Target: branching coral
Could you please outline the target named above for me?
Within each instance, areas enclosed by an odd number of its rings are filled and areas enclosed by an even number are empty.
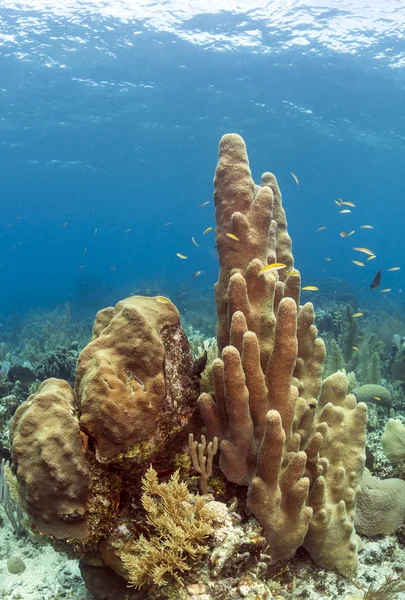
[[[198,560],[209,550],[205,542],[213,530],[213,520],[216,515],[207,505],[207,501],[203,497],[191,495],[185,482],[180,482],[178,470],[167,483],[159,483],[156,472],[150,466],[143,479],[141,501],[146,514],[146,521],[150,530],[149,537],[142,535],[127,548],[128,552],[122,558],[124,566],[127,570],[129,584],[139,588],[150,582],[162,587],[167,581],[167,576],[171,576],[180,583],[182,582],[181,574],[189,570],[193,562]]]

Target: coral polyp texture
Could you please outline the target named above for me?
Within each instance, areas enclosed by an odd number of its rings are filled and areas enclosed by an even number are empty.
[[[190,395],[183,391],[196,386],[195,378],[187,370],[190,366],[190,360],[183,362],[183,354],[188,352],[188,341],[180,326],[178,309],[170,302],[164,303],[152,298],[137,296],[119,302],[116,307],[103,310],[98,313],[94,326],[92,340],[79,356],[75,388],[80,407],[80,427],[94,440],[97,460],[104,463],[125,461],[140,465],[164,448],[166,444],[184,425],[195,408],[190,401]]]
[[[66,381],[55,379],[49,379],[42,383],[37,392],[18,408],[12,421],[11,430],[13,461],[17,468],[17,474],[24,508],[31,516],[38,529],[57,538],[71,537],[80,539],[88,536],[89,532],[84,516],[86,504],[91,487],[91,480],[78,421],[74,414],[74,392]]]
[[[212,368],[214,393],[200,395],[199,406],[210,440],[215,436],[221,441],[219,465],[227,480],[248,487],[247,504],[262,526],[272,561],[290,558],[302,544],[319,566],[337,570],[346,575],[353,575],[357,567],[357,552],[354,522],[355,504],[365,460],[366,406],[347,393],[347,379],[339,372],[322,382],[325,348],[315,329],[313,304],[300,305],[300,274],[294,267],[292,249],[280,193],[275,176],[265,172],[259,186],[255,186],[251,176],[244,140],[235,133],[222,137],[215,180],[216,236],[220,267],[219,280],[215,287],[218,315],[218,344],[223,356],[214,362]],[[281,262],[285,268],[261,272],[262,267]],[[238,242],[226,236],[231,231],[238,237]]]

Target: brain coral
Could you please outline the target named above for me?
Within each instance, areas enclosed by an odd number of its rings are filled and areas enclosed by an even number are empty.
[[[197,377],[193,374],[191,358],[186,337],[180,326],[179,312],[172,303],[161,298],[134,296],[119,302],[115,308],[109,308],[98,312],[94,326],[92,340],[79,356],[75,388],[81,411],[80,426],[94,441],[97,461],[104,463],[129,461],[133,465],[141,464],[165,446],[170,438],[183,427],[194,410],[198,384]]]
[[[29,397],[17,410],[11,424],[12,457],[17,469],[20,491],[26,511],[32,516],[34,524],[43,532],[59,538],[69,537],[79,539],[87,537],[88,531],[84,516],[86,502],[91,486],[89,471],[85,458],[85,451],[78,421],[74,414],[74,398],[73,391],[67,382],[57,379],[49,379],[42,383],[37,392]]]

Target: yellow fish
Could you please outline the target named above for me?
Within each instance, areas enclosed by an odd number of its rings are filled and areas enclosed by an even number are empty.
[[[266,272],[275,270],[279,270],[287,267],[286,266],[286,265],[282,263],[274,263],[267,265],[259,270],[258,273],[260,275]]]
[[[391,288],[385,288],[381,290],[380,289],[380,293],[384,293],[392,291],[391,290]]]
[[[180,253],[176,253],[176,257],[177,256],[182,259],[187,259],[187,256],[184,255]]]
[[[360,252],[367,254],[371,256],[374,256],[375,254],[374,252],[366,248],[360,247],[356,247],[352,249]]]
[[[345,206],[355,207],[355,204],[351,202],[347,201],[345,201],[341,200],[340,205],[347,205]]]
[[[331,258],[330,257],[326,257],[325,260],[327,261],[331,261]]]
[[[208,232],[212,231],[213,228],[211,227],[206,228],[203,232],[203,235],[207,234]]]
[[[125,233],[131,232],[131,229],[126,229],[122,231]]]
[[[319,227],[316,231],[317,232],[319,232],[326,229],[326,227],[324,226]]]
[[[239,238],[235,235],[231,233],[226,233],[227,236],[232,239],[236,241],[239,241]]]
[[[357,318],[363,316],[363,313],[362,312],[358,312],[354,314],[353,313],[352,318]]]
[[[358,266],[364,267],[366,265],[363,262],[355,260],[352,260],[353,263]]]
[[[199,247],[199,245],[196,241],[194,237],[191,238],[193,243],[196,247]]]
[[[202,203],[197,207],[200,208],[201,208],[209,204],[210,202],[211,201],[206,201]]]
[[[357,351],[359,351],[359,348],[356,346],[352,346],[353,349]]]
[[[299,185],[299,181],[297,176],[296,176],[292,171],[291,174],[295,181],[297,185]]]
[[[157,296],[156,299],[158,302],[166,304],[171,302],[170,301],[168,298],[161,296]]]
[[[361,225],[360,228],[367,229],[373,229],[374,227],[370,225]]]
[[[347,209],[345,209],[338,212],[341,214],[351,213],[351,210]]]
[[[291,271],[290,271],[286,274],[291,275],[299,275],[299,271],[297,270],[293,270]]]
[[[388,269],[389,272],[396,271],[400,270],[401,267],[397,266],[393,267],[392,267]]]
[[[374,396],[374,399],[378,401],[381,401],[381,398],[377,396]]]
[[[309,285],[310,286],[306,286],[302,288],[302,291],[318,291],[319,289],[318,287]]]
[[[376,258],[376,255],[372,254],[374,255],[370,255],[366,260],[368,261],[372,260]]]

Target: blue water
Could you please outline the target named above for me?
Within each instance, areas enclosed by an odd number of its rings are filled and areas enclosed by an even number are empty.
[[[349,290],[377,306],[401,306],[405,269],[404,227],[405,151],[405,7],[400,1],[291,1],[227,0],[74,2],[4,0],[0,8],[0,198],[0,313],[70,302],[100,308],[139,290],[176,296],[181,288],[191,295],[210,297],[217,274],[214,234],[201,235],[205,227],[214,226],[212,192],[218,142],[223,133],[238,132],[245,138],[255,181],[266,169],[275,172],[282,190],[297,267],[302,271],[303,285],[325,286],[332,276],[335,288]],[[390,287],[390,294],[370,294],[368,284],[379,267],[384,269],[382,287]],[[350,260],[367,258],[351,250],[355,245],[371,248],[378,257],[360,268]],[[351,213],[341,215],[334,201],[339,197],[356,204]],[[341,239],[339,231],[357,230],[350,238]],[[358,230],[361,224],[373,224],[374,230]],[[403,270],[389,273],[387,268],[399,265]],[[301,185],[296,184],[290,172],[296,173]],[[178,251],[189,258],[179,260]]]

